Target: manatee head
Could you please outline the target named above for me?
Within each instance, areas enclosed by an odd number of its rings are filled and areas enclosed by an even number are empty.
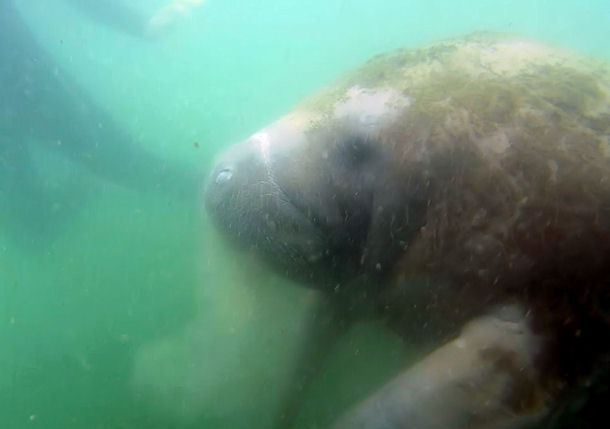
[[[284,117],[231,148],[219,158],[206,186],[206,207],[219,228],[238,244],[255,252],[284,273],[320,288],[331,287],[360,276],[380,276],[387,272],[398,254],[421,223],[423,194],[417,186],[405,186],[402,168],[397,170],[395,160],[387,140],[392,126],[409,105],[409,98],[392,89],[369,91],[356,87],[348,90],[327,114],[322,115],[304,111],[298,111]]]

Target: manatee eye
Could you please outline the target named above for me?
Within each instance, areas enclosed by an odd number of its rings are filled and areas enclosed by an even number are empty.
[[[224,168],[220,170],[215,179],[215,183],[218,184],[224,183],[228,181],[232,178],[233,173],[231,168]]]

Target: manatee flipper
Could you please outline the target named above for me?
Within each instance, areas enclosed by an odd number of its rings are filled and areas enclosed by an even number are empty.
[[[333,346],[346,331],[349,323],[341,312],[336,311],[325,297],[317,295],[314,304],[303,331],[304,341],[300,344],[296,354],[296,362],[293,368],[292,375],[289,379],[279,404],[277,417],[272,427],[276,429],[292,428],[302,407],[302,399],[303,395],[320,371]]]
[[[480,317],[466,325],[459,337],[440,347],[414,366],[399,375],[374,394],[347,412],[335,425],[333,429],[397,429],[401,428],[456,429],[524,428],[536,423],[546,414],[545,400],[534,369],[534,362],[541,341],[529,329],[522,311],[507,306],[494,315]]]

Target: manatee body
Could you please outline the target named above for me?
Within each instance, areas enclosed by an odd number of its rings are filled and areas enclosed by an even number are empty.
[[[325,293],[340,318],[350,321],[362,317],[380,317],[404,337],[438,340],[438,349],[350,411],[336,424],[340,427],[396,428],[405,427],[521,427],[544,415],[564,396],[592,375],[609,357],[610,335],[610,67],[607,63],[513,36],[476,34],[423,47],[378,56],[221,156],[206,189],[206,207],[220,229],[235,243],[256,253],[281,272]]]

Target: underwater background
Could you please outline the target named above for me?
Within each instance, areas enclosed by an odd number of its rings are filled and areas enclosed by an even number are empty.
[[[0,35],[13,42],[0,44],[0,141],[0,428],[268,428],[282,397],[315,297],[226,248],[206,220],[202,202],[202,186],[215,155],[291,109],[299,100],[376,54],[480,30],[513,32],[610,60],[610,3],[606,0],[561,1],[319,0],[208,0],[180,16],[171,31],[148,38],[122,31],[120,17],[99,8],[86,11],[67,0],[0,0],[0,13],[16,25],[0,28]],[[327,365],[305,393],[298,428],[325,427],[344,407],[387,379],[409,360],[409,346],[376,325],[356,325],[333,350]],[[133,0],[128,6],[144,17],[169,4],[169,0]],[[57,129],[75,137],[69,146],[55,137]],[[108,150],[97,148],[104,138],[117,138]],[[30,87],[41,91],[32,97]]]

